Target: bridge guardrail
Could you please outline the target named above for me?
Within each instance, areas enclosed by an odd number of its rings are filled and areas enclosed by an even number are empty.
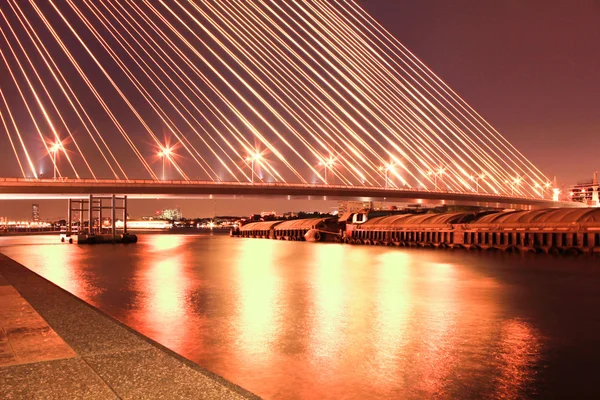
[[[179,185],[188,186],[192,185],[211,186],[227,185],[231,186],[250,187],[283,187],[294,188],[335,189],[351,190],[364,189],[385,192],[421,192],[445,194],[462,195],[481,197],[493,196],[498,198],[548,201],[551,199],[539,198],[536,196],[517,196],[497,193],[475,192],[464,192],[444,190],[433,190],[422,188],[409,188],[365,186],[338,185],[320,184],[310,184],[279,182],[250,182],[222,181],[176,180],[127,179],[129,180],[108,179],[73,178],[64,177],[53,179],[44,178],[40,179],[34,178],[0,178],[0,183],[4,182],[9,183],[40,183],[64,186],[76,186],[82,184],[105,185],[154,185],[158,186],[169,185]]]

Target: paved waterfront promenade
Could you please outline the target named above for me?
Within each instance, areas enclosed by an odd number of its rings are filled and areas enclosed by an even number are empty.
[[[0,399],[146,399],[197,398],[226,399],[257,398],[254,395],[203,369],[123,325],[0,253]]]

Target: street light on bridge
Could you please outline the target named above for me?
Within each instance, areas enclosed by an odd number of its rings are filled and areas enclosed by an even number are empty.
[[[320,161],[319,165],[324,167],[325,171],[325,183],[328,184],[328,169],[332,169],[334,166],[336,161],[334,157],[330,155],[329,159]],[[333,175],[332,179],[335,180],[335,176]]]
[[[395,169],[395,165],[393,163],[389,163],[388,165],[382,166],[379,167],[379,171],[384,172],[385,178],[385,186],[386,190],[388,188],[389,180],[389,172],[394,170]]]
[[[550,182],[546,182],[543,186],[543,197],[545,197],[546,190],[547,190],[551,187],[551,183]]]
[[[441,167],[436,171],[429,170],[427,173],[428,176],[431,177],[433,176],[434,182],[434,190],[438,191],[437,178],[438,174],[440,176],[440,180],[442,180],[442,176],[445,171],[446,170],[442,167]]]
[[[170,147],[164,147],[158,154],[158,156],[162,158],[162,179],[164,182],[165,178],[165,160],[168,159],[170,160],[170,157],[172,153],[172,148]]]
[[[559,202],[559,197],[561,193],[560,189],[556,188],[553,188],[553,201],[557,202],[558,200]]]
[[[52,145],[49,150],[52,154],[53,160],[53,174],[54,180],[56,180],[57,168],[57,154],[62,148],[62,143],[58,142]]]
[[[251,182],[254,183],[254,178],[255,174],[254,167],[255,161],[261,161],[259,160],[263,157],[262,156],[259,152],[256,152],[252,155],[250,155],[246,157],[246,162],[251,162]]]
[[[517,176],[511,181],[505,180],[506,185],[507,184],[510,184],[511,190],[511,196],[514,196],[515,188],[515,186],[519,186],[521,184],[522,178]]]
[[[541,197],[544,198],[546,197],[546,190],[550,188],[551,185],[550,182],[546,182],[545,184],[536,183],[535,186],[536,188],[540,189],[541,193]]]
[[[480,179],[483,180],[486,178],[486,174],[484,173],[479,174],[481,175],[471,175],[471,180],[474,180],[476,184],[476,193],[479,193],[480,184],[479,181]]]

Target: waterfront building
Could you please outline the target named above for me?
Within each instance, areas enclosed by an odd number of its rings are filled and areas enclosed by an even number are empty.
[[[32,204],[32,221],[35,222],[39,222],[40,220],[40,208],[39,204]]]
[[[347,212],[357,212],[363,210],[379,210],[384,208],[383,202],[365,201],[338,201],[338,214],[342,215]]]
[[[183,217],[181,212],[179,208],[176,208],[172,209],[163,209],[160,214],[160,218],[162,219],[169,220],[173,220],[177,221],[182,219]]]
[[[598,172],[596,171],[592,179],[588,181],[583,181],[579,182],[570,189],[569,195],[571,200],[577,202],[581,202],[594,207],[600,207],[599,193]]]

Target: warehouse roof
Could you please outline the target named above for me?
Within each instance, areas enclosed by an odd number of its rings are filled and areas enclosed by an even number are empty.
[[[486,224],[564,224],[581,223],[600,222],[600,208],[562,208],[558,209],[544,209],[529,211],[507,211],[485,216],[474,222],[473,225]]]
[[[477,213],[469,212],[463,212],[461,213],[457,213],[441,214],[437,213],[425,214],[406,214],[378,217],[371,219],[360,225],[362,228],[377,229],[394,229],[399,227],[430,226],[428,227],[443,226],[451,224],[467,223],[475,219]]]

